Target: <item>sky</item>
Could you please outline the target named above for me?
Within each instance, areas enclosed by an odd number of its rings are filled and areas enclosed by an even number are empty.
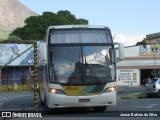
[[[68,10],[78,18],[83,18],[88,20],[89,21],[89,25],[101,25],[108,26],[111,30],[112,33],[115,37],[115,42],[121,42],[125,44],[125,46],[130,46],[136,44],[136,42],[142,41],[146,36],[146,35],[154,33],[160,32],[160,0],[18,0],[33,11],[40,15],[42,15],[44,11],[49,11],[55,13],[56,13],[61,10]]]

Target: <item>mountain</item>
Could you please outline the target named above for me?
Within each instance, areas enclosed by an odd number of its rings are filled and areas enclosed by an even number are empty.
[[[24,20],[30,16],[36,16],[37,14],[29,9],[21,3],[20,4],[19,0],[0,0],[0,29],[1,31],[10,32],[14,30],[15,28],[24,26]]]

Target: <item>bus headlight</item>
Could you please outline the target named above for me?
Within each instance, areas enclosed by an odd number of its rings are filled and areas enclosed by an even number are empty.
[[[108,92],[112,92],[116,90],[116,86],[112,86],[114,87],[109,87],[104,89],[103,92],[104,93]]]
[[[49,92],[53,94],[64,94],[65,96],[65,92],[62,90],[61,89],[49,88]]]

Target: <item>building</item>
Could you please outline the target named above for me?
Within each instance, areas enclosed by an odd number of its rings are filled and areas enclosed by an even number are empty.
[[[121,86],[138,86],[146,84],[147,80],[154,77],[160,77],[160,49],[153,49],[152,45],[147,45],[145,49],[142,44],[141,46],[137,46],[125,47],[125,59],[122,61],[117,63],[117,77],[118,85]]]
[[[160,44],[160,32],[152,34],[150,34],[146,35],[146,43],[149,44]]]
[[[34,66],[34,47],[33,49],[32,44],[0,44],[0,62],[1,76],[1,81],[0,81],[2,85],[13,85],[14,83],[19,84],[33,84],[33,80],[32,82],[31,77],[32,79],[31,75],[33,74]],[[38,51],[39,49],[40,41],[39,43],[38,41]],[[21,55],[24,51],[25,53]],[[12,59],[17,58],[14,60]],[[10,61],[13,60],[12,62]],[[30,48],[32,49],[29,49]],[[19,56],[20,55],[22,56]],[[20,57],[17,57],[18,56]]]
[[[147,81],[151,78],[156,77],[160,77],[160,37],[160,32],[156,33],[146,35],[146,39],[144,39],[141,43],[136,46],[125,47],[125,52],[124,50],[125,55],[125,59],[117,64],[117,77],[118,85],[123,86],[138,86],[146,84]]]

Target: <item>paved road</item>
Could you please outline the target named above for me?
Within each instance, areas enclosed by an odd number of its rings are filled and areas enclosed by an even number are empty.
[[[34,101],[33,97],[33,93],[31,92],[25,92],[21,93],[0,93],[0,111],[7,111],[18,110],[26,108],[24,107],[30,108],[28,107],[33,108],[33,99]]]
[[[21,109],[32,110],[33,108],[34,101],[34,97],[33,92],[25,92],[21,93],[0,93],[0,106],[1,110],[0,108],[1,112],[3,110],[17,110]],[[144,88],[142,87],[138,87],[134,88],[118,88],[117,95],[118,93],[118,97],[117,101],[119,100],[121,95],[124,94],[131,92],[140,92],[144,91]],[[38,110],[42,111],[44,110],[43,107],[40,106],[40,109]]]
[[[148,113],[151,113],[156,114],[155,110],[156,111],[160,111],[160,98],[155,98],[137,99],[128,100],[126,99],[120,99],[120,97],[118,97],[117,102],[117,106],[111,106],[107,108],[106,112],[98,113],[94,112],[92,109],[88,108],[83,108],[69,109],[57,110],[56,112],[52,113],[52,117],[60,119],[60,117],[64,117],[66,118],[74,119],[73,116],[76,117],[87,117],[88,119],[92,119],[89,117],[95,117],[98,119],[105,119],[105,116],[112,116],[117,115],[115,116],[120,116],[121,113],[125,113],[125,111],[129,112],[130,113],[134,111],[140,112],[141,114],[141,111],[148,111]],[[33,104],[34,97],[32,93],[24,93],[22,94],[0,94],[0,111],[2,111],[23,110],[31,111],[33,110],[34,102]],[[143,91],[143,88],[136,88],[138,89],[132,88],[134,89],[119,89],[118,92],[118,96],[119,96],[128,92],[130,92],[137,91],[135,92]],[[39,111],[43,111],[45,110],[44,107],[39,105]],[[127,118],[125,117],[123,117],[124,120]],[[153,117],[154,119],[154,120],[158,118]],[[102,118],[97,118],[97,116],[100,117]],[[107,117],[108,119],[110,118],[108,117]],[[152,117],[147,117],[150,118]],[[48,119],[50,119],[49,117]],[[115,117],[114,119],[116,119]],[[138,119],[137,117],[136,119]],[[141,119],[143,120],[143,118]]]

